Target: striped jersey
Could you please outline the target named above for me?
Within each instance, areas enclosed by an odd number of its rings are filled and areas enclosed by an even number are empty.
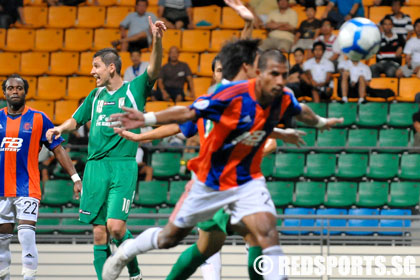
[[[21,115],[13,116],[7,114],[7,108],[0,109],[0,137],[1,141],[0,148],[0,196],[5,197],[32,197],[41,200],[40,175],[38,165],[38,154],[43,144],[49,149],[52,150],[58,146],[63,140],[61,137],[51,143],[47,142],[46,135],[47,130],[54,127],[52,123],[44,113],[25,106],[23,113]]]
[[[225,190],[242,185],[253,179],[263,176],[260,169],[262,157],[263,145],[273,129],[283,119],[296,115],[301,112],[301,107],[291,91],[285,87],[283,94],[275,98],[271,105],[264,108],[257,102],[255,95],[255,79],[236,82],[225,85],[220,85],[213,94],[200,97],[190,107],[195,110],[199,124],[197,128],[200,134],[201,146],[199,156],[188,162],[188,168],[196,174],[199,181],[216,190]]]
[[[413,28],[412,21],[409,15],[403,13],[401,18],[398,18],[396,14],[390,14],[385,16],[385,17],[389,16],[391,19],[393,23],[393,30],[397,35],[402,37],[405,41],[407,37],[407,35],[409,32],[413,31]]]

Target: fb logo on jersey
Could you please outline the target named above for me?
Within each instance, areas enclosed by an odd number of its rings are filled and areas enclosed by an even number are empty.
[[[262,130],[258,130],[258,131],[249,132],[245,132],[239,136],[235,138],[232,142],[233,145],[235,145],[239,143],[250,146],[257,146],[264,138],[266,134],[266,132]]]
[[[2,141],[0,146],[0,150],[1,152],[6,151],[14,152],[18,152],[22,146],[23,140],[22,138],[4,137]]]

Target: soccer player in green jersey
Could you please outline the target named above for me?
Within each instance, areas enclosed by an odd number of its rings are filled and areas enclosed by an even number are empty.
[[[124,82],[121,76],[121,60],[116,50],[109,48],[98,51],[94,56],[91,74],[96,78],[97,89],[92,90],[81,106],[76,111],[72,117],[59,126],[49,130],[47,134],[49,141],[60,136],[63,132],[75,130],[79,126],[91,121],[88,149],[88,161],[85,168],[79,215],[80,221],[93,224],[94,246],[94,265],[98,279],[102,279],[102,268],[107,257],[111,254],[108,242],[110,236],[117,246],[133,236],[126,228],[126,222],[135,193],[137,178],[137,165],[135,158],[138,145],[115,134],[109,120],[110,115],[121,111],[123,106],[142,110],[160,71],[162,58],[162,36],[166,28],[162,21],[153,22],[149,16],[149,22],[153,39],[151,58],[147,71],[130,82]],[[131,280],[143,279],[136,260],[134,259],[127,265]],[[131,131],[139,133],[139,129]]]

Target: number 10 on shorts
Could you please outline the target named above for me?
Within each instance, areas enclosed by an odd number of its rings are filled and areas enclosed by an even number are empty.
[[[126,213],[127,215],[129,212],[130,206],[130,202],[132,201],[125,199],[127,198],[123,198],[123,200],[122,211]]]

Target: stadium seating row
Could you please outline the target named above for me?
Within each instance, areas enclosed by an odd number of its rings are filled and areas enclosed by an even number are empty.
[[[386,205],[390,207],[413,207],[419,204],[420,190],[420,184],[417,182],[393,182],[391,183],[379,181],[359,182],[305,182],[279,181],[267,182],[267,187],[271,194],[274,204],[278,207],[286,207],[292,205],[298,207],[318,207],[322,205],[329,207],[349,208],[353,206],[364,207],[382,207]],[[187,181],[155,181],[143,182],[139,182],[137,193],[134,200],[134,204],[139,206],[150,207],[165,205],[174,206],[184,191]],[[40,203],[50,206],[79,205],[79,201],[73,200],[73,192],[71,180],[50,180],[45,183],[43,197]]]
[[[77,51],[98,50],[108,47],[112,47],[111,42],[120,39],[120,30],[116,28],[99,28],[95,29],[77,28],[60,29],[56,28],[47,28],[34,30],[22,28],[18,29],[0,29],[0,50],[19,52],[20,51],[56,51],[60,50],[67,51]],[[220,50],[223,43],[233,38],[238,38],[241,31],[228,29],[224,30],[175,30],[171,29],[166,32],[163,38],[163,48],[167,52],[171,46],[175,46],[179,48],[183,51],[192,52],[202,52],[207,51],[216,52]],[[264,39],[267,35],[266,30],[253,30],[253,37]]]

